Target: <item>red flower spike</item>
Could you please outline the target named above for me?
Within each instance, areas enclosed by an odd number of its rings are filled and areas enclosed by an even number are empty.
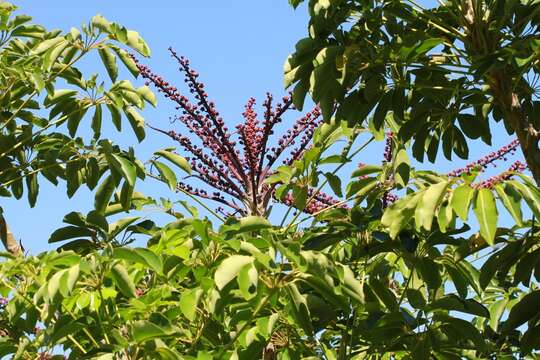
[[[191,68],[189,61],[169,48],[172,57],[178,62],[180,72],[184,74],[184,80],[190,93],[190,99],[160,76],[152,72],[148,67],[137,62],[137,67],[147,84],[152,84],[167,98],[176,103],[176,109],[181,113],[173,118],[180,122],[201,141],[201,146],[193,145],[193,138],[175,132],[152,128],[168,136],[179,143],[182,150],[189,154],[189,159],[193,172],[192,176],[211,186],[217,191],[211,194],[182,182],[177,185],[178,189],[199,197],[214,200],[232,209],[234,214],[247,215],[266,215],[276,185],[265,184],[264,180],[273,173],[273,166],[286,151],[290,156],[281,162],[285,164],[291,164],[300,158],[309,146],[315,130],[322,121],[321,113],[318,107],[296,121],[293,125],[278,141],[278,145],[268,148],[268,142],[276,124],[282,123],[282,117],[288,110],[293,109],[291,96],[284,97],[282,103],[273,104],[273,97],[268,93],[262,104],[264,110],[263,118],[259,119],[255,109],[255,98],[249,99],[242,114],[244,121],[236,126],[236,132],[230,133],[213,102],[209,100],[204,84],[199,80],[199,74]],[[333,204],[335,200],[318,194],[310,208],[317,208],[325,204]],[[224,209],[220,207],[218,211],[225,214]],[[240,200],[238,206],[234,199]],[[296,144],[297,148],[289,149]]]

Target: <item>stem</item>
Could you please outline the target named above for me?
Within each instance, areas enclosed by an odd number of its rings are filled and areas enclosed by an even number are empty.
[[[176,189],[181,192],[188,196],[204,208],[214,216],[218,219],[223,222],[225,222],[225,219],[218,214],[213,210],[210,208],[195,196],[192,194],[188,192],[183,189],[177,187]],[[161,180],[161,178],[155,175],[148,172],[147,171],[146,175],[155,179],[160,180]]]

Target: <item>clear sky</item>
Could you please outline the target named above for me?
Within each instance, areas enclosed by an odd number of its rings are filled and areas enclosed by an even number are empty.
[[[307,12],[303,6],[294,11],[285,0],[242,0],[228,1],[206,0],[179,0],[141,1],[137,0],[91,1],[56,0],[39,1],[33,0],[14,1],[20,8],[20,12],[33,16],[35,22],[43,25],[50,29],[57,28],[68,31],[72,26],[78,27],[99,12],[110,20],[140,32],[152,49],[152,57],[144,62],[173,82],[182,83],[174,62],[168,55],[167,48],[172,45],[179,53],[190,58],[192,66],[200,73],[210,95],[227,121],[232,124],[238,122],[246,100],[251,96],[261,99],[267,91],[279,96],[284,94],[282,75],[283,64],[288,54],[293,51],[295,42],[306,35]],[[37,206],[31,210],[24,200],[1,200],[6,216],[16,237],[22,238],[24,246],[33,253],[50,248],[46,241],[51,232],[62,225],[62,217],[69,211],[86,212],[92,208],[93,196],[83,188],[70,200],[66,198],[64,186],[54,187],[43,179]],[[159,98],[158,108],[145,110],[144,115],[149,123],[167,128],[169,116],[173,113],[171,105],[164,98]],[[153,150],[172,145],[162,136],[149,131],[147,138],[141,146],[136,146],[136,153],[143,159],[147,159]],[[164,190],[164,185],[147,185],[144,189],[154,196],[172,195]],[[128,131],[120,136],[110,135],[124,146],[135,142],[134,135]],[[363,162],[380,162],[381,153],[379,145]],[[489,150],[483,146],[474,146],[471,152],[472,160]],[[505,144],[510,139],[500,131],[495,138],[495,144]],[[445,163],[437,168],[445,171],[460,166],[462,162]],[[92,63],[84,64],[83,70],[94,71],[101,68]]]

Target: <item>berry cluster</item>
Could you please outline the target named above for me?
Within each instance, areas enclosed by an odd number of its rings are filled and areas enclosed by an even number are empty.
[[[302,211],[308,214],[315,214],[320,212],[330,207],[334,207],[339,208],[348,209],[347,205],[336,200],[331,196],[325,193],[320,191],[316,192],[312,189],[308,189],[307,194],[307,198],[313,200],[308,203]],[[281,201],[286,205],[291,206],[295,206],[295,200],[293,194],[289,192],[285,195]]]
[[[225,205],[241,216],[252,215],[265,215],[277,184],[271,185],[265,184],[264,180],[272,174],[275,163],[288,151],[288,157],[282,160],[282,164],[289,165],[301,158],[308,147],[316,128],[322,121],[320,110],[316,107],[304,116],[295,121],[292,126],[277,142],[276,146],[269,146],[269,138],[274,132],[274,127],[281,122],[285,112],[293,108],[290,96],[283,97],[282,102],[275,104],[272,95],[267,94],[263,103],[264,113],[261,120],[255,110],[256,99],[249,99],[242,114],[244,121],[235,127],[236,132],[230,132],[214,103],[208,99],[204,84],[199,79],[199,74],[191,68],[189,61],[169,48],[171,55],[179,64],[179,71],[183,74],[192,99],[186,96],[160,76],[152,72],[150,68],[137,62],[138,68],[143,78],[147,79],[147,85],[152,84],[167,98],[174,102],[181,113],[173,118],[184,124],[190,133],[200,139],[201,146],[194,145],[193,138],[173,131],[169,131],[153,128],[178,142],[183,150],[188,153],[194,177],[213,187],[217,191],[210,193],[182,182],[178,184],[178,188],[193,195],[213,200]]]
[[[516,139],[511,142],[498,150],[487,155],[478,160],[466,165],[465,167],[453,170],[453,171],[447,174],[447,176],[452,177],[458,177],[464,174],[469,174],[474,171],[478,171],[483,172],[490,164],[494,167],[496,167],[495,161],[502,159],[505,161],[507,160],[507,156],[514,154],[516,150],[519,145],[519,140]]]
[[[518,172],[523,172],[528,167],[520,161],[515,161],[507,170],[497,175],[491,177],[479,183],[474,185],[477,189],[481,188],[492,189],[495,185],[500,183],[510,178]]]
[[[383,163],[388,163],[392,161],[393,151],[393,140],[394,136],[393,132],[388,132],[386,137],[386,141],[383,156]]]

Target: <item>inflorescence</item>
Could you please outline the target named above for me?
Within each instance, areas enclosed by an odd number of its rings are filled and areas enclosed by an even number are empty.
[[[508,155],[513,155],[519,145],[519,140],[515,139],[507,145],[494,152],[492,152],[478,160],[466,165],[465,167],[453,170],[453,171],[447,174],[447,176],[452,177],[458,177],[464,174],[470,174],[474,171],[478,171],[483,172],[490,164],[494,167],[496,167],[495,161],[501,159],[506,160]]]
[[[152,84],[167,98],[176,103],[176,109],[182,113],[173,118],[184,124],[190,132],[200,139],[201,146],[194,145],[192,138],[171,130],[154,129],[168,136],[178,142],[183,150],[188,153],[194,177],[211,186],[215,191],[210,192],[182,182],[178,183],[178,189],[196,196],[214,200],[232,209],[234,214],[244,215],[262,215],[266,214],[277,184],[269,185],[263,181],[272,173],[277,161],[287,152],[288,156],[280,163],[288,165],[301,158],[309,145],[315,130],[322,121],[320,109],[316,107],[305,115],[296,120],[293,125],[277,142],[275,146],[269,145],[269,138],[274,132],[274,127],[283,121],[282,117],[289,110],[293,108],[290,96],[283,97],[281,102],[274,105],[273,95],[267,94],[263,103],[264,113],[261,120],[254,108],[256,102],[254,98],[249,99],[242,114],[244,122],[235,126],[236,131],[231,132],[205,90],[205,86],[199,79],[199,74],[191,68],[189,61],[169,47],[170,55],[179,63],[179,69],[183,76],[193,100],[184,95],[175,87],[158,75],[152,72],[150,68],[137,62],[138,68],[143,78],[147,79],[147,85]],[[325,197],[318,194],[314,201],[324,202]],[[318,207],[314,204],[308,204],[307,209]]]

